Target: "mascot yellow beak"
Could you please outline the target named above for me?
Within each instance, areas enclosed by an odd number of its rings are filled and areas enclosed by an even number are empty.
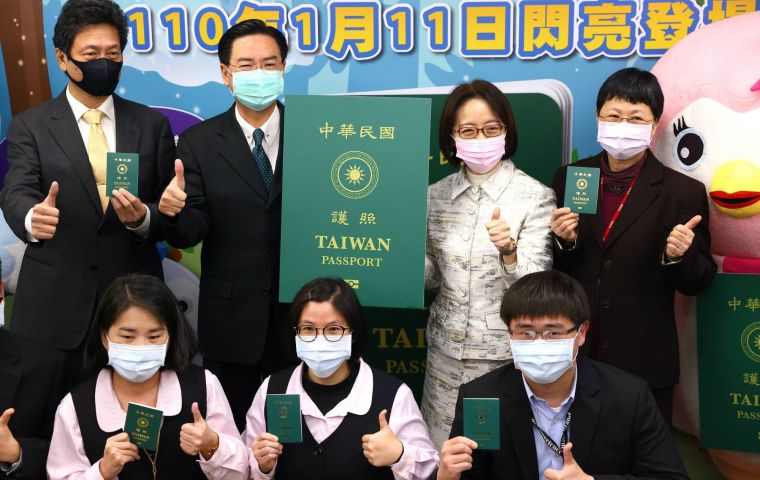
[[[722,213],[734,217],[748,217],[760,213],[760,168],[749,162],[742,160],[736,160],[727,162],[719,167],[713,176],[709,194],[713,203]]]

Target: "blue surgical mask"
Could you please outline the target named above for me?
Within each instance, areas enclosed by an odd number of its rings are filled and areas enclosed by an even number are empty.
[[[233,94],[236,99],[246,106],[254,110],[259,111],[264,110],[280,97],[284,91],[284,80],[283,71],[279,70],[271,70],[255,69],[257,70],[241,71],[232,72]]]
[[[538,384],[548,384],[557,380],[573,365],[577,351],[574,355],[574,343],[575,337],[559,340],[549,340],[539,339],[531,341],[509,339],[515,368],[521,371],[528,378]]]
[[[329,341],[320,334],[313,341],[307,342],[303,341],[299,336],[295,336],[297,356],[306,363],[310,371],[320,378],[326,378],[333,374],[341,365],[344,362],[350,358],[352,344],[351,339],[351,335],[344,335],[341,339],[336,342]]]
[[[108,362],[121,377],[133,383],[143,383],[153,376],[165,363],[168,341],[160,345],[133,345],[114,343],[108,339]]]

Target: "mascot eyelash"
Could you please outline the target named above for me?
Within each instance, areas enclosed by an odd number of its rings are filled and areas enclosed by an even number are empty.
[[[682,116],[674,123],[673,127],[674,137],[677,137],[680,133],[688,128],[689,128],[685,121],[685,120],[684,116]]]

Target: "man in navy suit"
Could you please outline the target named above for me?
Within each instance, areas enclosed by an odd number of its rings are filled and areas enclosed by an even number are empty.
[[[590,314],[585,292],[577,281],[559,271],[545,271],[527,275],[515,282],[505,294],[501,305],[501,317],[507,323],[514,362],[461,386],[450,437],[443,445],[437,480],[479,479],[586,480],[593,478],[648,478],[684,480],[688,477],[671,435],[646,382],[623,371],[590,359],[576,359],[578,349],[585,343]],[[498,398],[500,405],[500,448],[496,450],[480,450],[476,442],[463,436],[463,398]]]
[[[58,404],[66,393],[68,379],[64,354],[54,349],[12,333],[0,328],[0,480],[10,479],[19,480],[45,478],[45,467],[55,414]]]
[[[12,330],[69,352],[76,380],[87,374],[81,366],[83,341],[99,296],[113,278],[132,272],[142,272],[162,277],[162,269],[155,243],[165,237],[164,220],[157,210],[158,198],[171,177],[175,151],[172,131],[166,118],[148,107],[121,98],[113,93],[119,80],[128,30],[123,11],[111,0],[70,0],[63,6],[55,26],[53,41],[59,68],[70,78],[67,87],[57,98],[16,115],[9,127],[8,170],[0,203],[7,222],[17,236],[28,243],[20,271],[14,304]],[[106,153],[110,152],[139,153],[139,195],[133,195],[123,189],[106,192]]]
[[[171,222],[169,241],[176,247],[192,246],[202,240],[198,333],[205,366],[217,376],[223,386],[239,428],[245,428],[245,415],[263,378],[286,367],[290,362],[284,353],[277,330],[286,308],[278,301],[282,175],[283,165],[282,149],[284,108],[276,99],[283,93],[285,63],[289,47],[282,32],[257,20],[246,20],[233,26],[224,33],[218,45],[221,78],[235,98],[234,104],[225,112],[182,132],[177,145],[179,159],[175,164],[176,175],[161,197],[159,209]],[[294,335],[288,337],[292,345]]]

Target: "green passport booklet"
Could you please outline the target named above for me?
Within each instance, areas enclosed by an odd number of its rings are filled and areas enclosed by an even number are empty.
[[[300,404],[300,398],[298,394],[268,394],[266,399],[267,421],[267,432],[277,436],[279,443],[302,443],[302,426]]]
[[[599,185],[599,178],[600,172],[599,168],[587,167],[579,167],[569,166],[567,170],[565,190],[564,206],[570,208],[572,212],[588,214],[595,214],[597,210],[597,204]]]
[[[106,181],[106,195],[110,197],[112,191],[122,188],[128,191],[137,198],[138,196],[139,160],[139,154],[133,153],[107,152],[107,158]]]
[[[463,405],[463,414],[464,436],[476,442],[479,450],[498,450],[500,447],[500,411],[498,398],[464,398]]]
[[[143,448],[150,451],[156,451],[158,446],[160,432],[163,421],[163,412],[158,409],[131,402],[128,405],[127,414],[124,427],[124,431],[129,435],[130,441],[139,448]]]

